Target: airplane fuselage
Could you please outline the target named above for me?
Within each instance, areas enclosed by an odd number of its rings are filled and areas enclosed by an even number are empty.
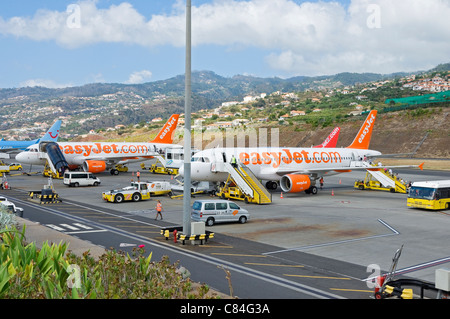
[[[81,165],[87,160],[102,160],[106,161],[114,159],[118,163],[130,163],[130,162],[147,160],[160,152],[160,150],[170,147],[182,147],[175,144],[170,145],[154,143],[126,143],[104,142],[60,142],[58,144],[67,162],[71,165]],[[17,155],[16,160],[21,163],[37,165],[44,165],[46,161],[44,154],[40,152],[37,144],[28,148],[28,150]],[[120,157],[120,161],[116,160]]]
[[[339,173],[343,171],[351,170],[353,164],[367,156],[381,155],[381,152],[363,149],[331,148],[323,149],[307,148],[275,147],[277,148],[217,148],[204,150],[195,154],[191,163],[191,180],[223,181],[226,180],[228,173],[215,169],[220,166],[220,163],[229,162],[232,155],[241,163],[249,167],[258,179],[276,181],[280,180],[283,175],[290,173],[314,174],[314,170],[324,170],[324,173],[330,175]],[[181,169],[180,174],[185,173]]]

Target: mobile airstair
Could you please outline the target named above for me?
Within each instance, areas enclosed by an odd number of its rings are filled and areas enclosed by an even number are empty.
[[[69,169],[69,165],[66,160],[58,144],[54,142],[41,142],[39,145],[40,153],[43,159],[47,160],[48,165],[51,171],[55,174],[59,176],[63,176],[65,171]]]
[[[367,189],[380,190],[392,192],[403,193],[407,193],[407,186],[403,183],[396,177],[387,172],[383,169],[377,167],[366,162],[362,162],[364,166],[368,167],[365,179],[362,181],[356,181],[354,187],[362,190]]]
[[[223,198],[227,198],[241,200],[245,201],[246,203],[267,204],[272,203],[272,196],[256,177],[253,173],[247,166],[238,163],[235,168],[229,163],[224,163],[224,170],[229,173],[228,178],[225,185],[221,186],[217,195]]]

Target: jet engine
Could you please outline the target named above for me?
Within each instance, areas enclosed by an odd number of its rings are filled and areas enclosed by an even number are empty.
[[[309,176],[307,175],[291,174],[290,174],[282,176],[280,182],[280,186],[283,192],[290,193],[296,193],[309,190],[312,184],[312,182]]]
[[[105,171],[106,169],[106,164],[104,161],[100,161],[88,160],[84,162],[83,163],[83,170],[87,172],[95,173],[99,173]]]

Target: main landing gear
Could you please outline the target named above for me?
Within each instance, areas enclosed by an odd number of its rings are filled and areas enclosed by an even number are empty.
[[[316,195],[318,192],[318,190],[316,186],[311,186],[309,189],[305,190],[306,195],[307,194],[311,194]]]

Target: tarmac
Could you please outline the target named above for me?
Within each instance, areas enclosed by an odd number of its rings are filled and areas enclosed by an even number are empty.
[[[50,244],[58,244],[62,242],[68,243],[68,251],[70,251],[78,256],[82,256],[85,252],[89,251],[92,257],[97,258],[103,255],[107,251],[102,247],[98,246],[89,242],[63,233],[31,221],[16,216],[16,220],[19,226],[18,230],[22,230],[25,226],[25,241],[29,244],[34,242],[40,250],[46,242]]]

